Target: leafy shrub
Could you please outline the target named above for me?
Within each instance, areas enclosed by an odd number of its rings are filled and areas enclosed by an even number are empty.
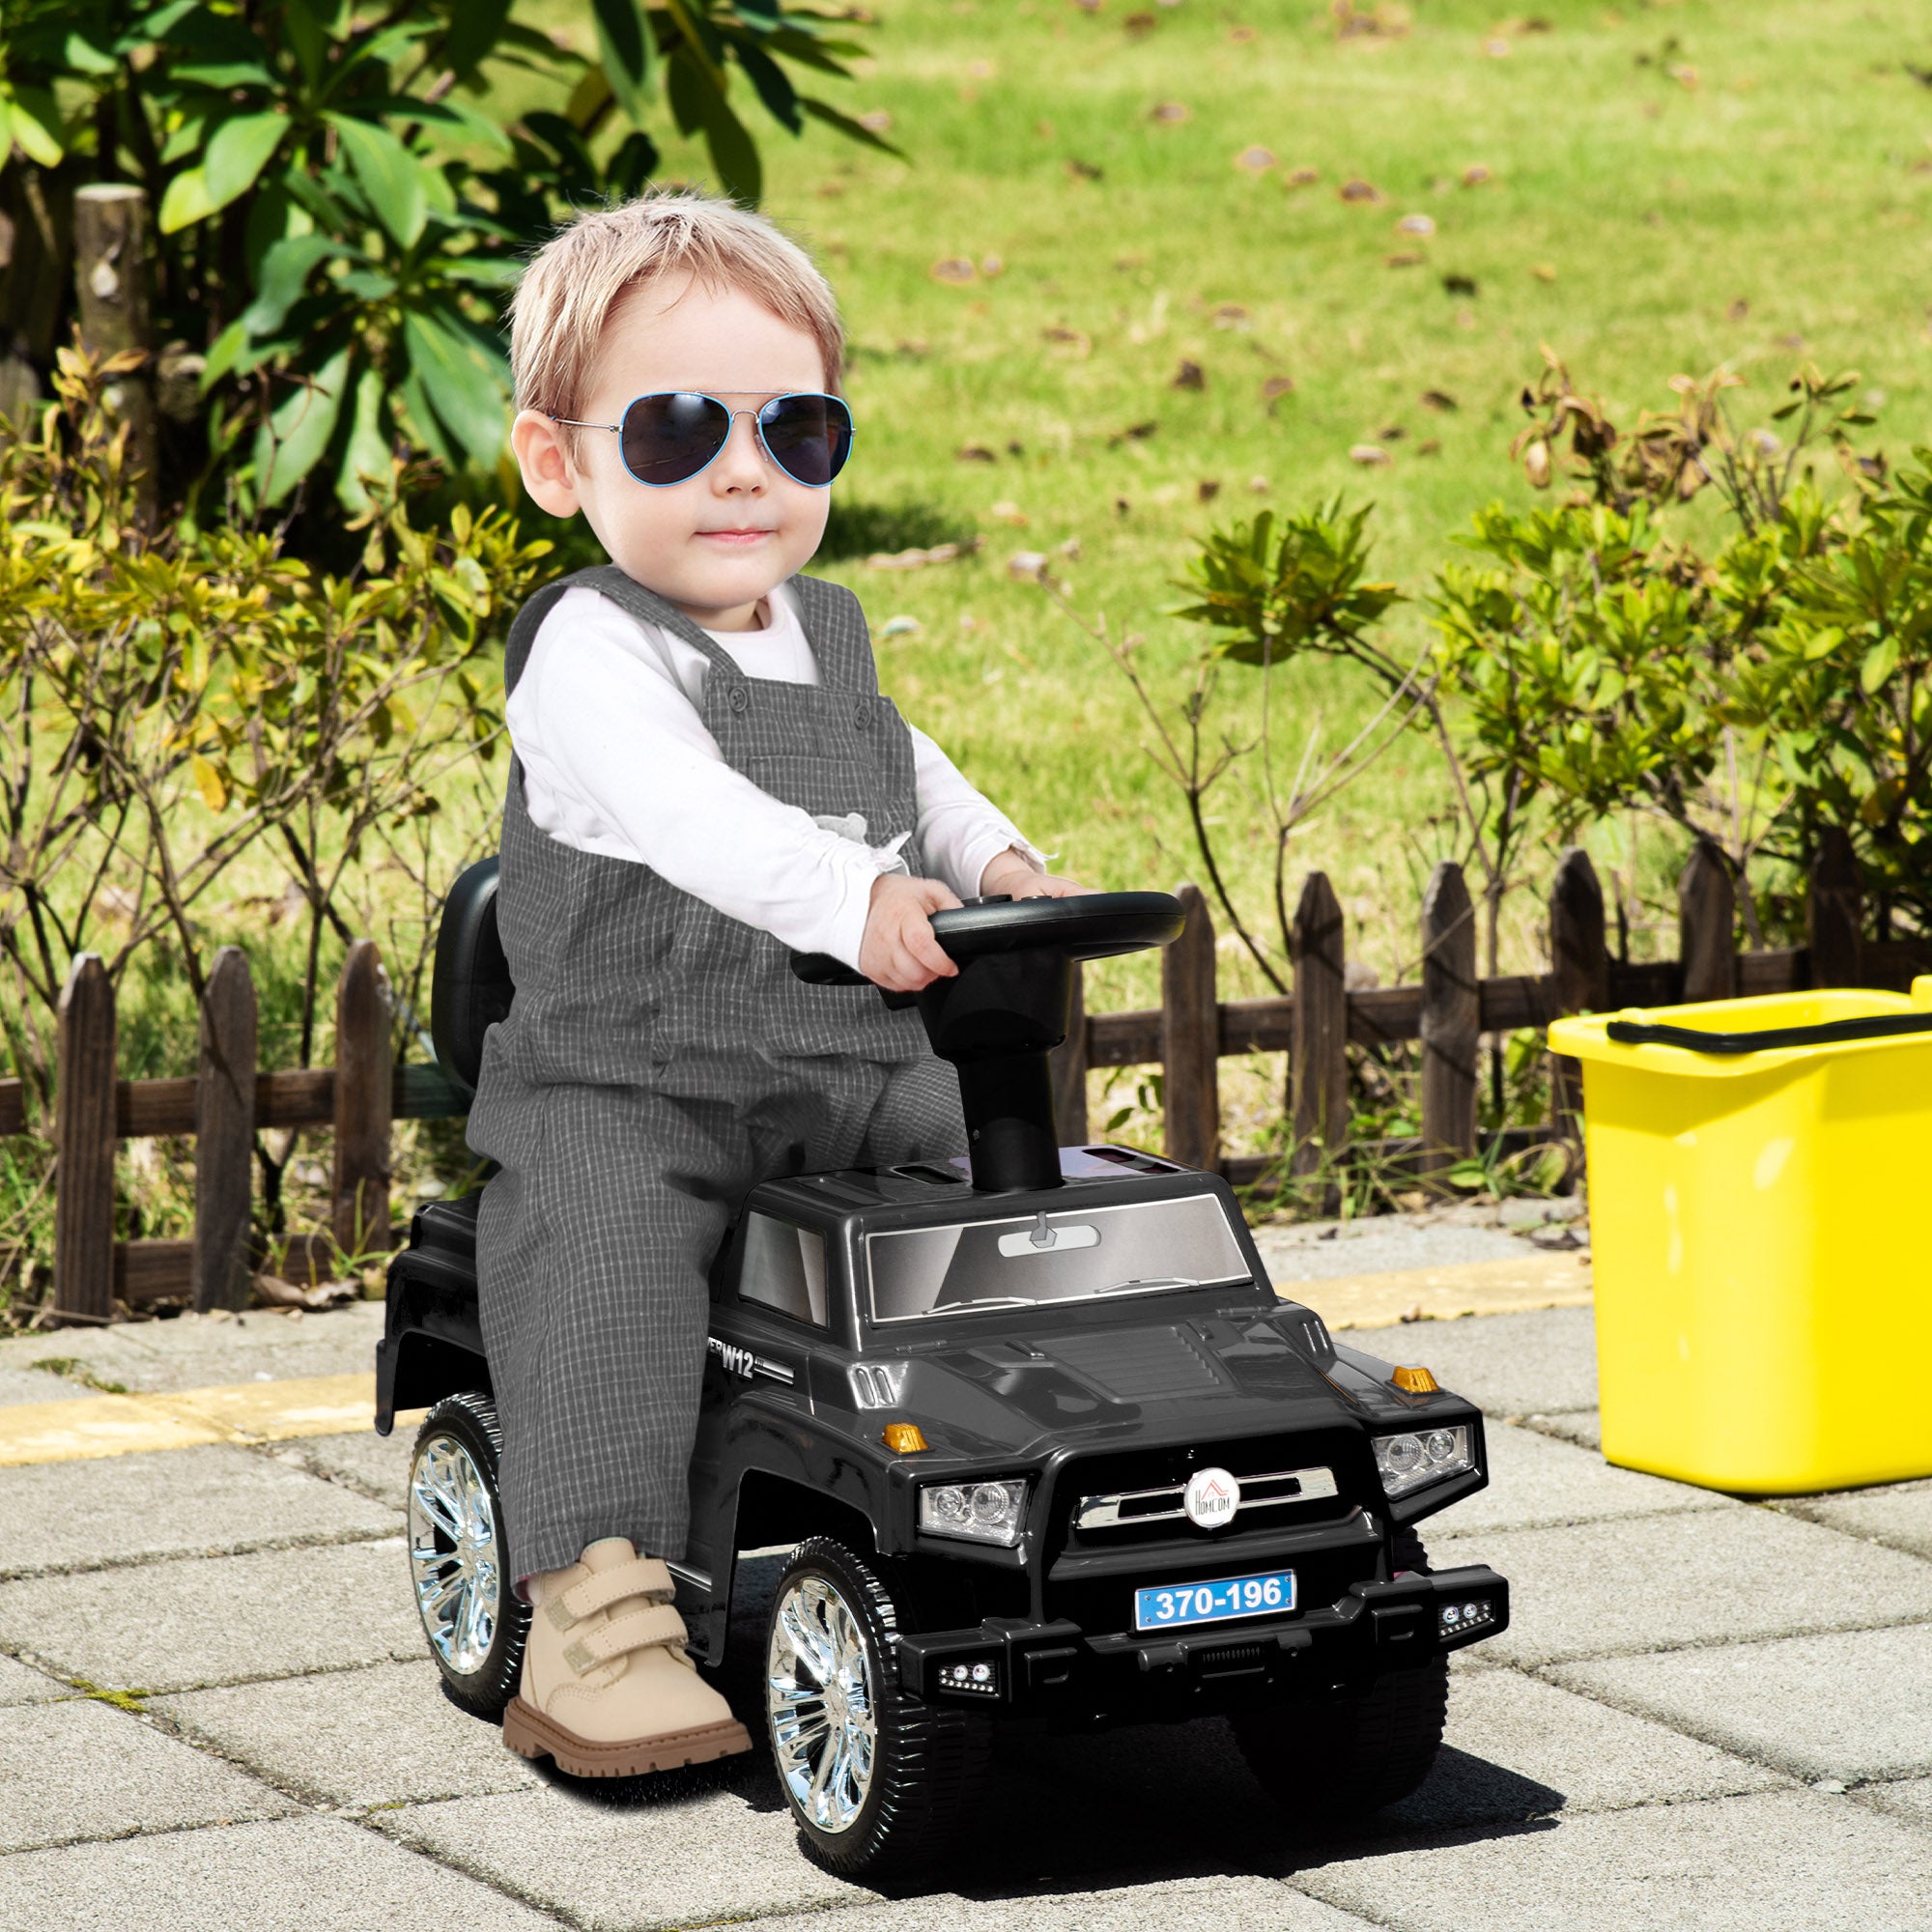
[[[142,951],[164,943],[198,998],[209,947],[201,911],[237,863],[267,840],[295,870],[310,912],[300,1058],[305,1065],[315,1030],[320,935],[366,838],[439,810],[438,792],[452,763],[490,753],[500,731],[500,674],[490,647],[529,583],[544,546],[525,544],[506,514],[457,511],[436,531],[416,527],[408,509],[415,472],[394,465],[361,526],[362,554],[354,571],[324,575],[286,554],[279,534],[242,527],[143,532],[126,457],[127,433],[104,412],[100,390],[125,369],[63,354],[53,407],[37,434],[0,449],[0,1016],[16,1063],[43,1102],[51,1091],[54,1013],[74,956],[98,950],[117,981]]]
[[[799,69],[842,78],[856,47],[840,16],[769,0],[594,0],[598,58],[586,61],[512,16],[508,0],[440,0],[360,12],[341,0],[264,0],[242,9],[213,0],[10,0],[0,61],[0,212],[21,238],[8,306],[33,305],[27,335],[44,368],[71,330],[71,195],[80,181],[124,179],[145,186],[160,229],[155,313],[159,336],[207,353],[201,386],[215,397],[198,480],[239,472],[260,503],[279,505],[318,468],[352,513],[366,512],[398,443],[489,471],[503,458],[508,380],[495,323],[526,251],[572,208],[639,191],[660,158],[647,126],[663,98],[681,133],[702,134],[724,189],[755,203],[763,178],[757,144],[734,103],[733,72],[791,134],[813,119],[878,148],[888,144],[790,77]],[[505,129],[476,105],[491,77],[509,69],[536,74],[547,102]]]

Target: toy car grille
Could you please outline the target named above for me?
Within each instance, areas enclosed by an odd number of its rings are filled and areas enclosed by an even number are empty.
[[[1074,1509],[1073,1525],[1080,1532],[1184,1518],[1185,1485],[1171,1486],[1082,1497]],[[1235,1514],[1338,1495],[1338,1487],[1330,1468],[1312,1467],[1238,1478],[1239,1498],[1235,1507]]]

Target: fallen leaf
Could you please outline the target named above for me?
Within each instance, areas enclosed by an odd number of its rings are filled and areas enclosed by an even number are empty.
[[[1407,235],[1426,238],[1435,235],[1436,225],[1434,218],[1425,213],[1411,213],[1401,217],[1395,225],[1397,232]]]
[[[855,117],[860,127],[877,135],[883,135],[891,131],[894,125],[894,117],[889,109],[871,110]]]
[[[1070,178],[1082,181],[1096,181],[1103,178],[1104,170],[1099,166],[1075,157],[1068,157],[1065,163],[1065,169]]]
[[[1219,494],[1222,486],[1218,479],[1201,479],[1197,484],[1196,492],[1197,499],[1202,502],[1212,501]]]
[[[1042,330],[1043,339],[1069,350],[1075,359],[1085,358],[1092,352],[1092,339],[1082,331],[1062,326],[1051,326]]]
[[[966,285],[976,280],[978,270],[970,259],[961,257],[940,258],[933,263],[929,271],[931,278],[942,283],[952,285]]]
[[[1462,175],[1462,185],[1465,187],[1474,187],[1490,185],[1494,178],[1491,169],[1486,164],[1474,163],[1466,166]]]
[[[1805,339],[1802,334],[1793,332],[1778,338],[1779,346],[1792,350],[1803,349],[1805,345]]]
[[[1278,374],[1265,378],[1261,386],[1262,397],[1271,404],[1283,396],[1293,392],[1296,386],[1293,378]]]
[[[980,263],[980,271],[982,276],[989,279],[1004,273],[1006,266],[1002,257],[995,253],[984,256]]]
[[[1128,515],[1131,509],[1131,502],[1122,496],[1116,496],[1113,500],[1113,506],[1117,515],[1122,517]]]
[[[1123,30],[1130,38],[1139,39],[1153,31],[1157,23],[1157,16],[1150,13],[1136,13],[1127,16],[1122,22]]]
[[[1248,310],[1240,303],[1230,302],[1219,305],[1213,312],[1213,320],[1216,327],[1225,329],[1245,329],[1249,325],[1250,319]]]
[[[1423,407],[1440,412],[1455,412],[1459,407],[1457,400],[1447,392],[1436,388],[1431,388],[1423,391],[1419,399]]]
[[[1144,441],[1157,433],[1158,423],[1152,419],[1131,425],[1109,437],[1109,446],[1116,446],[1124,441]]]
[[[1171,386],[1181,389],[1202,390],[1206,385],[1205,372],[1201,365],[1190,359],[1183,358],[1179,363],[1176,373],[1171,382]]]
[[[1009,500],[1003,499],[992,504],[985,513],[988,518],[1018,527],[1028,526],[1030,517],[1015,503]]]
[[[1248,44],[1258,39],[1258,32],[1254,27],[1246,25],[1237,25],[1230,29],[1228,37],[1229,42],[1235,44]]]
[[[1291,187],[1300,187],[1318,184],[1321,178],[1320,171],[1312,166],[1300,165],[1288,172],[1285,178],[1286,185]]]
[[[1740,298],[1731,302],[1726,309],[1726,319],[1734,323],[1746,320],[1749,313],[1750,304],[1747,298]]]
[[[1249,477],[1247,486],[1250,492],[1258,496],[1266,496],[1271,491],[1271,480],[1267,477],[1260,474]]]
[[[916,635],[923,628],[920,620],[908,614],[896,614],[886,621],[879,635],[887,639],[902,636]]]
[[[1236,156],[1233,163],[1236,168],[1258,175],[1267,172],[1277,165],[1277,156],[1265,147],[1255,145],[1245,149]]]
[[[1357,177],[1346,181],[1338,190],[1339,197],[1346,202],[1358,203],[1379,203],[1383,198],[1379,190],[1367,180]]]
[[[1384,266],[1391,269],[1405,269],[1422,265],[1426,258],[1418,252],[1398,252],[1389,254],[1384,257]]]
[[[893,554],[879,553],[867,556],[867,568],[878,570],[907,570],[950,562],[975,553],[980,548],[981,540],[976,536],[963,543],[948,543],[926,549],[911,548]]]
[[[1082,554],[1080,539],[1073,536],[1058,546],[1058,553],[1071,560],[1078,561]]]
[[[1557,278],[1557,271],[1553,265],[1546,264],[1537,264],[1532,266],[1529,271],[1533,277],[1546,283],[1553,283]]]
[[[1150,112],[1149,119],[1157,125],[1168,126],[1183,124],[1192,118],[1191,107],[1177,101],[1165,101],[1156,104]]]
[[[1017,439],[1009,439],[1006,446],[1009,454],[1017,457],[1025,456],[1025,447]]]
[[[322,1283],[305,1289],[279,1277],[264,1273],[250,1277],[255,1299],[265,1306],[287,1309],[319,1310],[329,1308],[360,1298],[360,1282],[352,1278]]]
[[[1461,272],[1448,272],[1441,277],[1441,285],[1446,294],[1458,296],[1476,297],[1480,291],[1476,278]]]
[[[1439,454],[1441,446],[1439,440],[1432,438],[1423,440],[1417,444],[1416,451],[1417,456],[1435,456]]]
[[[1378,440],[1385,442],[1400,440],[1406,437],[1406,429],[1401,425],[1387,425],[1378,431]]]
[[[1392,460],[1388,451],[1378,443],[1357,443],[1349,449],[1350,460],[1366,467],[1388,466]]]
[[[969,443],[960,447],[956,453],[957,460],[964,462],[992,463],[997,460],[995,452],[981,444]]]
[[[1685,62],[1668,66],[1665,71],[1669,78],[1690,91],[1695,91],[1700,84],[1698,69]]]
[[[1010,555],[1008,560],[1008,574],[1012,581],[1039,582],[1044,578],[1047,567],[1047,558],[1042,553],[1021,552]]]

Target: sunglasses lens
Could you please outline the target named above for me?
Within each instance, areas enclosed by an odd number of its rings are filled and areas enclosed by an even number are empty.
[[[798,482],[812,487],[825,487],[838,474],[849,455],[854,428],[849,412],[839,399],[826,395],[797,394],[777,398],[759,411],[758,423],[771,458]]]
[[[678,391],[639,397],[627,408],[622,420],[620,441],[622,458],[630,471],[644,483],[661,486],[677,484],[698,473],[712,461],[728,438],[731,417],[723,405],[712,397]]]

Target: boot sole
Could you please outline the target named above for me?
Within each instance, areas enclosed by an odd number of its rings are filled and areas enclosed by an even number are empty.
[[[561,1772],[582,1777],[631,1776],[696,1765],[752,1749],[752,1741],[746,1727],[735,1719],[636,1740],[607,1743],[585,1740],[567,1730],[518,1695],[503,1715],[503,1742],[509,1749],[529,1760],[549,1755]]]

